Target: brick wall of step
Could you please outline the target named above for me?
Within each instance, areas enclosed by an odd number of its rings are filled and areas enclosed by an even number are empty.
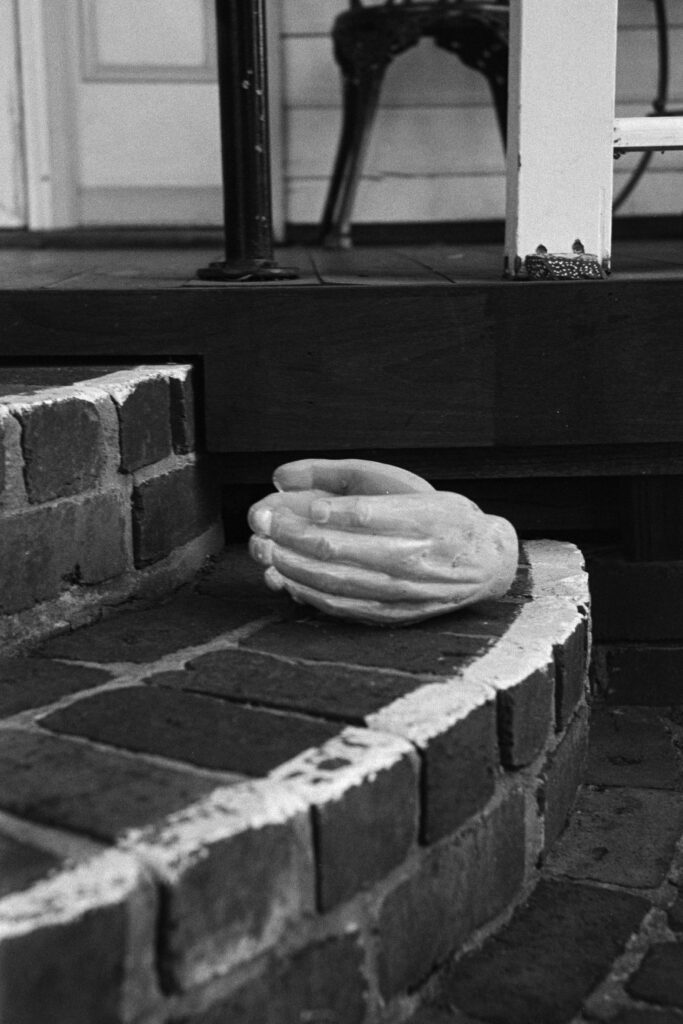
[[[136,596],[152,597],[189,578],[208,556],[223,546],[219,495],[196,449],[191,366],[181,365],[130,368],[100,376],[95,368],[85,381],[0,396],[0,650],[9,651],[53,632],[94,619],[102,609]]]
[[[0,788],[0,962],[3,978],[0,1018],[18,1024],[225,1024],[373,1024],[408,1020],[427,981],[454,951],[471,947],[502,925],[537,881],[539,867],[567,819],[581,779],[588,737],[587,671],[590,643],[587,581],[580,553],[570,544],[537,541],[525,544],[515,585],[506,598],[401,630],[377,629],[330,620],[267,590],[243,547],[229,548],[209,572],[156,608],[120,614],[52,639],[29,655],[0,661],[0,774],[13,783]]]

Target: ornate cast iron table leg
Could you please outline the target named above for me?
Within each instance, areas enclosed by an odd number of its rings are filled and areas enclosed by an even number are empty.
[[[249,280],[274,281],[296,277],[296,270],[278,267],[273,258],[270,159],[264,0],[216,0],[217,35],[225,236],[225,259],[198,270],[199,279],[223,281]]]

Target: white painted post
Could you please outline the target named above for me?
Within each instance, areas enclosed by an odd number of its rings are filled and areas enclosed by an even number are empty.
[[[604,276],[610,261],[614,107],[616,66],[617,0],[511,0],[505,271],[508,276],[523,278],[592,278]]]

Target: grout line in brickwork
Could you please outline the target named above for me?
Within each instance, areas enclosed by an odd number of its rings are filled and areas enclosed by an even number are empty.
[[[187,761],[181,761],[161,755],[117,746],[76,734],[57,732],[44,728],[40,723],[39,717],[33,721],[18,723],[14,720],[13,727],[34,735],[45,735],[90,749],[95,749],[111,755],[113,753],[122,758],[135,763],[142,761],[161,768],[171,769],[175,771],[186,771],[195,776],[215,782],[216,788],[230,786],[247,781],[254,781],[252,777],[244,776],[238,773],[215,769],[205,768]],[[0,730],[6,728],[5,723],[1,723]],[[44,714],[44,709],[40,709],[40,716]]]
[[[197,464],[201,459],[201,453],[194,452],[178,453],[174,452],[155,462],[135,470],[129,474],[133,487],[138,487],[149,480],[157,478],[173,470]]]
[[[69,832],[61,828],[50,826],[20,818],[7,812],[0,810],[0,831],[14,840],[34,846],[63,858],[66,863],[62,869],[73,863],[87,859],[105,850],[108,844],[80,833]]]
[[[215,847],[233,835],[230,816],[242,814],[241,805],[249,805],[250,794],[264,801],[273,814],[280,814],[293,798],[297,785],[288,788],[269,776],[246,780],[241,776],[226,784],[226,774],[151,754],[129,750],[71,735],[63,738],[138,762],[144,761],[210,778],[223,793],[201,798],[163,820],[160,832],[133,829],[119,840],[120,847],[152,873],[157,891],[176,879],[174,872],[192,868],[193,861],[204,856],[213,843]],[[343,905],[314,917],[309,908],[286,924],[281,934],[274,935],[270,946],[256,948],[253,977],[258,978],[257,963],[264,963],[271,954],[282,957],[305,948],[317,940],[354,932],[360,933],[367,958],[364,964],[374,1011],[384,1019],[377,978],[379,949],[377,926],[379,912],[386,897],[402,883],[408,883],[431,855],[430,850],[413,842],[407,856],[367,889],[360,889]],[[432,737],[441,711],[448,710],[456,722],[470,711],[475,692],[487,702],[493,700],[495,689],[481,681],[462,685],[462,672],[450,672],[447,677],[401,672],[395,669],[330,662],[295,660],[269,655],[289,664],[343,667],[375,673],[398,674],[419,682],[408,708],[417,715],[410,734],[400,731],[411,761],[419,759],[419,816],[425,814],[424,755],[418,744],[419,736]],[[236,649],[238,642],[279,619],[272,616],[251,622],[203,644],[179,649],[146,663],[105,663],[52,659],[71,665],[77,664],[119,673],[105,682],[9,720],[10,724],[35,732],[41,731],[40,718],[49,711],[68,706],[95,693],[143,684],[143,680],[159,672],[183,669],[188,661],[214,651]],[[500,827],[496,812],[515,793],[523,796],[527,806],[535,799],[534,780],[538,779],[547,753],[562,741],[551,728],[542,750],[532,764],[514,772],[504,772],[496,758],[496,786],[489,800],[457,830],[459,836],[475,833],[482,822]],[[204,1003],[209,1013],[223,985],[226,994],[236,990],[236,972],[215,979],[211,971],[227,969],[224,955],[218,949],[199,973],[190,961],[180,969],[193,989],[163,1005],[173,1019],[179,1019],[194,999]],[[476,937],[478,944],[505,924],[521,901],[526,898],[538,876],[528,857],[524,857],[524,873],[518,890],[500,914],[467,939],[466,949]],[[316,807],[310,799],[290,809],[315,830]],[[369,745],[374,733],[397,740],[397,733],[367,720]],[[522,629],[518,642],[510,647],[521,651],[527,647],[528,629]],[[452,833],[436,839],[433,847],[454,842]],[[546,607],[568,603],[563,594],[561,600],[545,597]],[[326,746],[322,743],[291,760],[298,761]],[[239,964],[240,977],[249,977],[252,964]],[[321,864],[320,842],[315,840],[315,865]],[[404,712],[404,697],[385,706],[400,705],[395,711]],[[319,764],[320,771],[335,772],[339,766]],[[498,666],[500,672],[508,661],[503,650]],[[501,637],[495,639],[491,653],[499,647]],[[287,762],[277,769],[278,775],[286,771]],[[313,716],[287,711],[304,719]],[[375,778],[365,773],[362,780]],[[253,830],[262,826],[259,819]],[[460,689],[461,699],[454,699]],[[451,701],[444,700],[450,691]]]
[[[116,682],[123,682],[127,683],[138,682],[152,672],[180,670],[189,661],[215,651],[235,649],[241,640],[278,621],[274,615],[253,620],[246,624],[221,634],[204,643],[180,648],[147,662],[113,662],[91,661],[85,659],[55,658],[47,658],[43,660],[57,662],[61,664],[108,671],[114,674]],[[93,689],[102,689],[101,685]],[[105,688],[110,684],[104,683]]]
[[[424,683],[442,683],[455,682],[460,678],[459,671],[451,672],[447,675],[441,675],[424,672],[416,673],[397,668],[356,663],[352,662],[309,659],[303,657],[291,658],[268,651],[262,651],[255,648],[245,647],[244,651],[265,656],[295,666],[301,665],[326,668],[336,668],[347,669],[354,672],[376,673],[390,677],[399,676],[412,681],[419,680]],[[468,667],[464,666],[463,671]]]
[[[669,928],[666,911],[680,895],[676,884],[683,870],[683,836],[678,840],[670,866],[662,883],[654,889],[637,889],[625,886],[609,885],[589,880],[582,883],[597,888],[607,888],[640,896],[650,901],[652,905],[643,918],[639,927],[629,939],[623,952],[613,962],[607,974],[584,1000],[582,1010],[569,1024],[583,1024],[587,1021],[604,1021],[613,1017],[618,1010],[643,1006],[652,1009],[651,1004],[643,1004],[626,993],[624,986],[637,969],[652,946],[658,943],[679,941],[678,936]]]

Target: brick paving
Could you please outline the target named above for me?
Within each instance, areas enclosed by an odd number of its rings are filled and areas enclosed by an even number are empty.
[[[600,706],[593,707],[585,781],[568,824],[544,860],[541,881],[525,904],[516,911],[509,923],[479,948],[454,961],[440,976],[430,999],[410,1020],[410,1024],[679,1024],[683,1021],[683,751],[680,739],[680,709],[668,707]]]
[[[524,566],[510,598],[405,631],[378,631],[332,623],[265,590],[255,567],[240,553],[154,609],[136,609],[52,640],[31,656],[0,660],[0,773],[13,783],[0,789],[0,971],[10,981],[2,998],[11,1024],[139,1024],[300,1024],[302,1019],[350,1024],[651,1024],[683,1023],[683,789],[681,767],[683,716],[680,707],[594,706],[589,745],[584,685],[587,633],[576,569],[541,551],[533,580]],[[450,955],[503,913],[491,936],[451,963]],[[510,917],[508,909],[534,877],[538,857],[542,881]],[[93,949],[98,953],[84,972],[80,961]],[[584,786],[565,829],[580,781]]]

